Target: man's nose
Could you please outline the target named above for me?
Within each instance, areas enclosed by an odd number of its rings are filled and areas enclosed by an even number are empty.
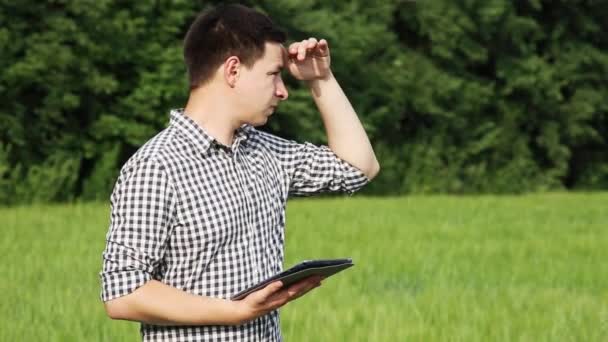
[[[281,78],[279,78],[275,93],[275,95],[281,99],[282,100],[286,100],[288,97],[288,91],[284,83]]]

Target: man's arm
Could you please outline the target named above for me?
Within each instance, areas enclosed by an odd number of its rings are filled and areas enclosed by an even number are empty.
[[[287,66],[294,77],[308,82],[314,100],[321,114],[328,138],[328,145],[337,156],[359,169],[371,180],[379,171],[380,167],[366,133],[354,109],[330,69],[330,58],[328,42],[323,39],[318,42],[314,37],[300,42],[291,44],[286,54]]]
[[[244,323],[266,314],[296,299],[320,285],[321,279],[317,277],[310,277],[282,290],[280,281],[272,283],[266,287],[249,295],[244,299],[236,301],[199,296],[188,293],[154,280],[148,282],[128,295],[113,299],[104,303],[105,309],[109,317],[116,319],[136,321],[157,325],[236,325]]]
[[[239,320],[236,307],[230,301],[193,295],[155,280],[151,280],[128,295],[113,299],[104,303],[105,309],[110,318],[143,322],[156,325],[197,325],[214,324],[223,325],[238,324]]]
[[[380,167],[370,142],[364,129],[354,109],[337,81],[330,71],[329,77],[322,79],[317,79],[309,82],[312,96],[320,112],[326,131],[329,146],[335,154],[352,165],[360,169],[370,180],[374,178],[379,171]]]

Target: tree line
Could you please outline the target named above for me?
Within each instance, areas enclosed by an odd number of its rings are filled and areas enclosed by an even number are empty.
[[[275,0],[239,2],[263,10],[289,33],[290,42],[316,36],[329,40],[333,71],[365,125],[382,167],[380,175],[363,192],[371,194],[446,193],[515,193],[563,189],[608,190],[608,34],[608,1],[500,1],[496,0],[362,1]],[[169,109],[185,106],[188,90],[181,43],[189,24],[201,9],[218,1],[146,0],[132,2],[111,0],[17,1],[0,0],[0,144],[0,204],[107,199],[121,166],[132,153],[167,124]],[[263,129],[287,138],[319,144],[327,143],[320,118],[305,86],[287,78],[290,97]]]

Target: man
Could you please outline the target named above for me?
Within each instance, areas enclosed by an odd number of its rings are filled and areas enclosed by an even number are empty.
[[[321,278],[312,277],[286,288],[275,282],[239,301],[229,301],[230,296],[282,270],[284,241],[285,207],[288,195],[307,195],[323,192],[355,192],[378,174],[379,166],[368,138],[351,105],[331,72],[329,47],[327,41],[312,38],[283,47],[286,36],[267,16],[241,5],[223,5],[200,14],[186,34],[184,53],[191,85],[190,96],[184,110],[172,110],[170,125],[138,150],[123,167],[111,197],[111,222],[103,255],[102,296],[108,315],[112,318],[143,322],[141,330],[144,341],[281,341],[277,309],[320,285]],[[281,76],[281,68],[286,68],[294,77],[307,83],[321,114],[328,137],[329,147],[291,141],[257,130],[253,127],[265,124],[280,103],[289,97]]]

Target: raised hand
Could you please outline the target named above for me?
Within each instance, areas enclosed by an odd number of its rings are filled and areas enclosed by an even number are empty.
[[[290,73],[297,79],[307,81],[326,78],[331,74],[330,63],[330,55],[328,43],[324,38],[319,41],[315,38],[311,38],[298,42],[292,43],[289,47],[285,56],[285,64]]]

